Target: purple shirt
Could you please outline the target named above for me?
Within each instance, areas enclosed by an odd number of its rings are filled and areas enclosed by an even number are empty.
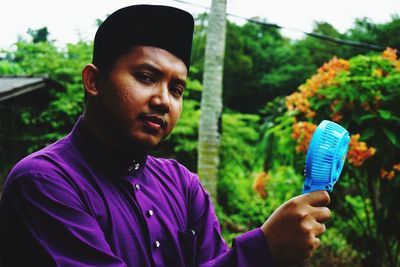
[[[233,246],[230,250],[221,236],[219,223],[209,196],[200,183],[198,177],[174,160],[156,158],[149,155],[135,162],[125,155],[112,150],[97,140],[80,118],[70,134],[57,142],[25,158],[16,165],[7,178],[0,206],[0,253],[4,266],[160,266],[178,267],[183,266],[273,266],[273,261],[265,237],[259,228],[237,237],[233,240]]]

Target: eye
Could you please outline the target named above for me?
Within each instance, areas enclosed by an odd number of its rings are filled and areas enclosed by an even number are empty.
[[[182,86],[178,85],[172,85],[170,88],[171,93],[175,96],[177,97],[181,97],[183,95],[184,89]]]
[[[135,78],[141,82],[150,84],[155,82],[155,80],[151,74],[146,72],[137,72],[139,73],[135,73]]]

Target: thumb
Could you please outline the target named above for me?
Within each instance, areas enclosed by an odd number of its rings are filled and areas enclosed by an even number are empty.
[[[308,203],[312,206],[318,207],[319,206],[325,206],[329,205],[330,201],[330,197],[327,191],[316,191],[306,194],[305,198]]]

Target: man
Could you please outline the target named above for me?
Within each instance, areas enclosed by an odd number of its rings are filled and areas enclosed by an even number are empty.
[[[329,194],[321,191],[294,198],[283,205],[259,228],[236,237],[230,250],[221,236],[219,224],[208,194],[201,185],[197,176],[173,160],[154,158],[147,152],[167,137],[174,127],[182,111],[182,97],[189,68],[194,19],[187,12],[169,7],[140,5],[123,8],[110,15],[98,29],[94,42],[93,63],[85,66],[82,75],[86,98],[85,111],[69,135],[55,143],[25,158],[16,165],[7,178],[0,206],[1,240],[0,251],[4,266],[241,266],[270,266],[294,263],[310,256],[319,245],[318,236],[326,230],[323,221],[329,218]]]

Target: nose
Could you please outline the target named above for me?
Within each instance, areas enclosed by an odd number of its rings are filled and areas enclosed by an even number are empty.
[[[169,112],[171,107],[169,89],[167,84],[158,84],[160,85],[155,87],[155,92],[151,99],[150,104],[152,108],[156,111],[161,113],[162,114],[168,113]]]

